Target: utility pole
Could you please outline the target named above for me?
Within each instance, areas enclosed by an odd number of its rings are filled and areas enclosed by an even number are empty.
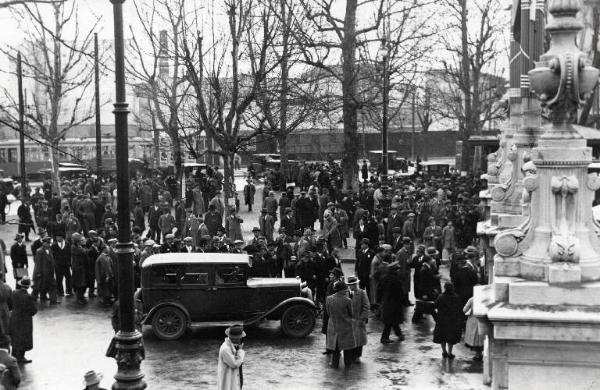
[[[95,122],[96,138],[96,152],[97,174],[99,178],[102,176],[102,152],[101,129],[100,107],[99,78],[99,58],[98,41],[98,37],[97,33],[94,33],[94,53],[95,75],[95,116],[96,124]]]
[[[24,201],[28,196],[26,189],[26,181],[25,151],[24,120],[24,115],[25,109],[24,105],[22,65],[22,59],[20,51],[17,55],[17,66],[18,88],[19,112],[19,124],[20,146],[20,166],[21,188],[21,200]]]

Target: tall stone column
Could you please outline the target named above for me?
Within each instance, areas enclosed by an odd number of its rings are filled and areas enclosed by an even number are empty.
[[[598,81],[599,71],[591,66],[583,53],[575,46],[576,36],[583,26],[576,16],[580,8],[579,0],[550,0],[548,9],[553,17],[547,29],[552,38],[550,48],[535,64],[535,69],[528,72],[531,88],[541,102],[550,122],[538,130],[537,145],[531,150],[529,160],[523,164],[522,185],[531,201],[529,214],[525,223],[496,235],[493,284],[475,289],[475,313],[488,330],[490,349],[494,354],[492,361],[492,389],[544,388],[577,390],[597,388],[600,365],[600,243],[592,216],[592,193],[600,187],[600,177],[587,174],[587,168],[591,161],[591,151],[574,124],[579,106],[587,99]]]

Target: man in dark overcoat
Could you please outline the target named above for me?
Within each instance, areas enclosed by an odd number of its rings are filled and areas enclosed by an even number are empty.
[[[247,178],[247,184],[245,185],[243,190],[244,194],[244,204],[248,206],[248,211],[250,212],[252,211],[252,207],[254,203],[254,199],[256,190],[251,178]]]
[[[33,349],[33,323],[32,318],[37,312],[37,307],[34,299],[27,291],[31,284],[31,279],[28,277],[23,277],[18,283],[19,288],[13,291],[12,296],[12,304],[13,306],[9,323],[9,331],[12,341],[12,355],[16,358],[18,363],[31,363],[31,360],[25,358],[25,352]]]
[[[51,238],[46,236],[42,240],[42,247],[37,250],[34,257],[34,262],[33,281],[34,291],[39,292],[40,298],[43,301],[47,299],[47,295],[49,294],[50,304],[57,304],[57,284],[55,276],[55,263],[51,248]]]
[[[19,275],[19,269],[28,269],[28,260],[26,247],[23,241],[25,237],[21,234],[17,234],[15,238],[15,243],[11,246],[10,253],[13,270],[13,275],[15,278],[16,283],[21,279],[23,275]]]
[[[72,286],[75,290],[77,298],[78,304],[85,304],[86,302],[84,295],[88,284],[87,281],[87,268],[88,264],[87,249],[82,246],[82,236],[78,233],[74,233],[71,238],[71,251],[72,275]]]
[[[404,288],[398,274],[399,264],[395,262],[382,269],[383,277],[378,285],[378,296],[381,306],[381,317],[384,327],[381,337],[381,343],[386,344],[394,342],[389,338],[392,328],[397,335],[399,341],[403,341],[404,337],[400,328],[399,324],[404,321],[404,310],[403,306]]]
[[[52,244],[51,248],[55,263],[55,267],[58,292],[58,296],[71,295],[72,293],[71,278],[71,258],[70,245],[65,240],[63,236],[59,234],[56,237],[56,241]],[[63,278],[65,281],[65,288],[63,288]]]

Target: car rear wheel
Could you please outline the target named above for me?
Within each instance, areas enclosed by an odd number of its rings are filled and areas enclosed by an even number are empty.
[[[153,317],[152,324],[153,331],[157,337],[163,340],[175,340],[181,337],[185,333],[187,326],[187,322],[185,314],[178,308],[171,306],[167,306],[159,309]]]
[[[283,313],[281,320],[282,329],[284,334],[290,337],[298,338],[305,337],[313,331],[315,324],[315,312],[310,308],[303,305],[294,305],[287,308]]]

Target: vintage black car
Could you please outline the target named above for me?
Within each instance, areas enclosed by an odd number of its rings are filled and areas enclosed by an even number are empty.
[[[291,337],[305,337],[314,329],[316,312],[314,303],[309,297],[310,291],[301,287],[300,280],[292,278],[248,278],[249,266],[249,256],[245,254],[207,253],[169,253],[150,256],[143,263],[141,269],[141,297],[145,318],[144,323],[151,325],[156,336],[165,340],[174,340],[180,338],[193,323],[213,323],[217,325],[227,325],[233,322],[241,322],[248,325],[264,320],[280,320],[283,333]]]

